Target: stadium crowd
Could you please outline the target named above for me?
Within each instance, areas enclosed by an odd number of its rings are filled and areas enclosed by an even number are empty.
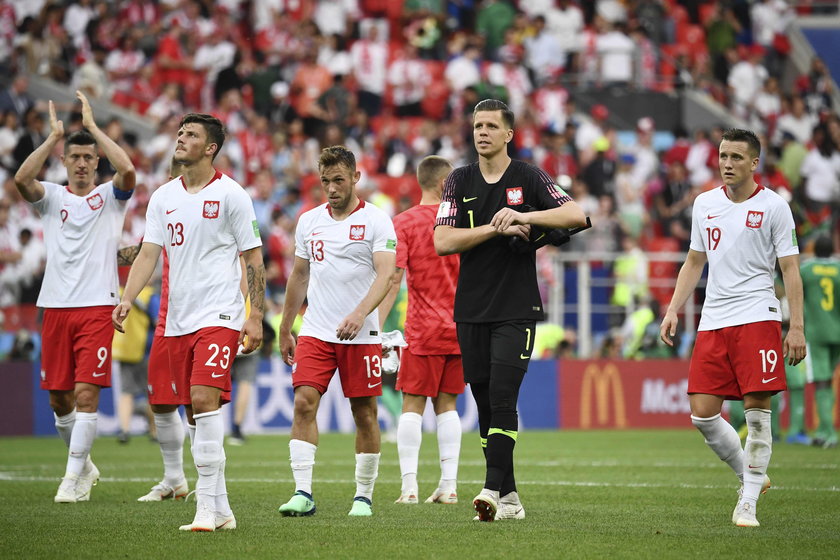
[[[649,301],[647,250],[686,250],[690,232],[692,202],[698,194],[720,184],[716,149],[726,122],[701,129],[662,131],[651,117],[639,118],[632,135],[620,135],[606,105],[585,103],[585,92],[597,89],[669,91],[686,87],[706,92],[760,134],[764,148],[757,182],[783,193],[793,207],[802,245],[816,232],[831,231],[836,240],[840,194],[840,120],[831,104],[832,79],[824,63],[815,57],[809,70],[787,85],[790,44],[784,33],[797,14],[783,1],[564,0],[401,0],[128,0],[100,1],[0,0],[0,69],[8,81],[0,95],[0,307],[35,303],[44,260],[39,218],[18,195],[12,178],[18,166],[45,137],[46,102],[28,93],[30,75],[53,80],[141,116],[157,129],[153,138],[144,142],[117,117],[100,125],[131,157],[137,171],[137,186],[124,227],[123,245],[136,245],[143,235],[145,210],[151,193],[166,181],[178,122],[185,111],[211,112],[225,123],[229,137],[215,166],[246,187],[252,198],[264,244],[269,296],[279,302],[289,273],[296,217],[324,201],[315,171],[321,148],[342,143],[360,156],[360,194],[394,215],[420,199],[413,175],[418,161],[430,154],[444,156],[456,167],[476,159],[471,139],[471,113],[478,100],[491,97],[507,101],[518,117],[511,156],[534,163],[555,177],[592,218],[593,230],[574,239],[571,249],[616,252],[631,258],[616,262],[611,273],[619,283],[611,303],[633,310],[637,301]],[[554,282],[550,248],[539,252],[541,281],[545,287]],[[57,153],[43,171],[45,181],[66,182]],[[82,126],[77,106],[65,105],[68,133]],[[100,182],[113,174],[105,157],[100,159]]]

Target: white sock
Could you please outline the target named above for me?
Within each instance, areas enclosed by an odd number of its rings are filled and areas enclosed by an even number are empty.
[[[199,508],[203,505],[215,511],[215,499],[220,467],[224,456],[223,449],[224,427],[220,409],[210,412],[194,415],[196,428],[193,449],[193,456],[198,474],[198,480],[196,486],[197,501]]]
[[[301,440],[291,439],[289,443],[290,455],[290,462],[296,490],[312,495],[312,480],[317,446],[311,443]]]
[[[402,482],[401,492],[405,493],[418,491],[417,475],[419,454],[422,438],[422,416],[412,412],[404,412],[399,418],[397,429],[397,443]]]
[[[70,446],[71,435],[76,419],[76,412],[75,409],[66,415],[60,416],[54,413],[55,425],[58,433],[68,447]]]
[[[187,429],[190,441],[190,449],[191,447],[191,450],[195,440],[196,426],[193,424],[187,424]]]
[[[461,423],[457,411],[452,410],[441,414],[437,416],[437,433],[441,471],[441,476],[439,484],[440,490],[455,492],[462,433]]]
[[[380,453],[356,453],[356,460],[355,478],[356,482],[356,492],[355,497],[364,497],[371,501],[375,482],[378,475],[378,468],[380,457]]]
[[[76,420],[73,426],[70,440],[66,474],[73,474],[77,475],[81,474],[88,461],[93,442],[96,436],[97,426],[97,412],[90,413],[76,412]]]
[[[718,414],[712,417],[702,418],[691,415],[692,422],[704,436],[706,444],[714,451],[721,460],[727,463],[739,479],[743,481],[744,461],[744,454],[737,431]]]
[[[745,410],[745,417],[748,428],[748,433],[744,450],[746,457],[743,471],[744,489],[741,500],[755,506],[762,487],[772,452],[771,410],[755,408]]]
[[[167,413],[154,413],[154,419],[164,467],[164,482],[174,488],[178,484],[185,479],[183,464],[184,429],[182,420],[177,410]]]
[[[228,500],[225,477],[226,455],[223,448],[222,450],[222,459],[220,464],[215,497],[215,510],[217,515],[228,517],[233,514]]]

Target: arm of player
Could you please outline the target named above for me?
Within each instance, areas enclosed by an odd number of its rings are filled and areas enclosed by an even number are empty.
[[[291,331],[298,313],[299,313],[307,293],[310,274],[310,262],[306,259],[296,256],[287,284],[282,317],[278,335],[281,356],[284,362],[289,365],[293,363],[296,341]]]
[[[86,95],[77,89],[76,96],[82,104],[82,124],[94,137],[105,156],[113,166],[117,173],[113,180],[115,186],[119,189],[125,191],[130,191],[134,189],[136,180],[136,174],[135,169],[128,154],[99,128],[95,121],[92,109]]]
[[[678,322],[677,313],[692,294],[699,281],[707,259],[705,253],[689,249],[684,263],[679,272],[673,296],[660,327],[660,336],[663,341],[670,346],[674,346],[672,338],[676,335],[676,329]]]
[[[499,235],[518,237],[528,242],[530,233],[530,226],[520,225],[509,227],[503,231],[498,231],[494,226],[487,224],[473,228],[458,228],[446,225],[437,225],[434,230],[434,245],[437,254],[441,256],[464,252]]]
[[[496,213],[490,223],[500,233],[515,225],[527,225],[553,229],[564,228],[582,227],[587,226],[585,212],[573,201],[569,201],[560,206],[552,209],[529,212],[520,212],[507,207],[503,208]]]
[[[783,343],[783,351],[789,365],[796,365],[806,357],[806,344],[804,332],[803,287],[800,272],[799,255],[790,255],[778,259],[782,275],[790,311],[790,318],[788,332]]]
[[[247,279],[247,294],[251,304],[249,313],[239,337],[239,344],[245,344],[243,353],[247,354],[258,348],[262,344],[263,334],[262,320],[265,310],[265,272],[262,254],[262,248],[259,246],[243,252],[241,258],[245,268],[245,275]]]
[[[135,246],[126,247],[122,248],[117,251],[117,262],[118,266],[131,266],[134,262],[142,246],[142,242]]]
[[[124,332],[123,323],[130,311],[134,301],[140,292],[147,284],[153,273],[162,250],[161,246],[151,243],[144,242],[131,268],[120,303],[114,309],[112,313],[112,322],[115,329],[120,332]]]
[[[404,274],[404,269],[397,267],[396,268],[390,279],[390,286],[388,291],[380,304],[378,309],[379,317],[379,321],[380,333],[384,328],[384,324],[393,307],[400,290],[402,281]]]
[[[54,103],[49,100],[49,117],[51,130],[47,139],[26,158],[16,173],[14,178],[16,187],[24,199],[31,203],[42,199],[46,193],[43,186],[36,178],[56,145],[64,136],[64,127],[63,122],[57,119]]]
[[[388,292],[395,267],[396,254],[389,251],[378,251],[373,253],[373,261],[376,277],[366,295],[353,311],[344,318],[338,326],[336,334],[339,340],[352,340],[357,336],[364,323],[365,318],[378,307]]]

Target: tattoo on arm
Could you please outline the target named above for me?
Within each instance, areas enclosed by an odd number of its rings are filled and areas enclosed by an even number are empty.
[[[265,271],[263,266],[256,267],[249,262],[246,266],[249,295],[252,309],[255,309],[264,315],[265,309],[265,305],[264,301],[265,293]]]
[[[118,250],[117,257],[117,262],[118,266],[129,266],[133,264],[136,258],[140,251],[141,243],[136,246],[130,247],[126,247]]]

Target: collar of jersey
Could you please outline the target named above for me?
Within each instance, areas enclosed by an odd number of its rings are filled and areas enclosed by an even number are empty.
[[[760,191],[764,189],[763,185],[758,184],[757,183],[756,188],[754,191],[745,201],[750,199],[757,195]],[[731,200],[731,199],[728,194],[728,192],[725,185],[722,185],[721,188],[723,192],[727,199]]]
[[[365,201],[361,199],[360,199],[359,203],[355,209],[349,214],[348,213],[348,217],[365,206]],[[326,209],[327,209],[330,216],[331,217],[332,217],[332,213],[331,208],[327,202],[326,205]]]
[[[207,184],[204,185],[201,190],[222,177],[222,173],[214,168],[214,175]],[[184,176],[181,174],[180,179],[183,187],[186,192],[187,188],[184,180]]]

